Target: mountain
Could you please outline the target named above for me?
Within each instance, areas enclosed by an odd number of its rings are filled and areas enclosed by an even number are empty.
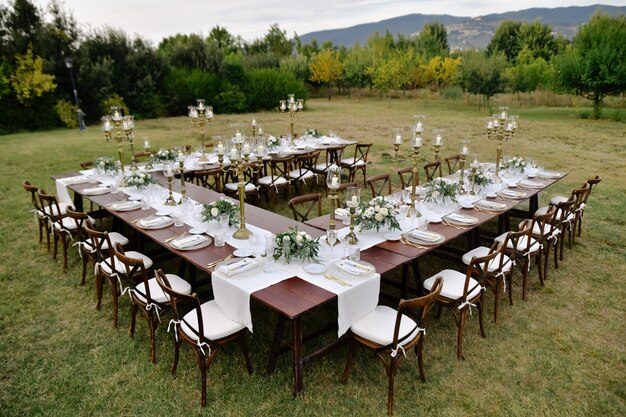
[[[595,12],[599,9],[610,15],[626,14],[626,7],[598,5],[580,7],[576,6],[553,8],[534,8],[497,14],[492,14],[476,17],[462,17],[447,15],[434,15],[412,14],[384,20],[378,22],[361,24],[352,27],[312,32],[299,36],[303,44],[309,43],[315,39],[320,45],[326,41],[331,41],[334,45],[350,47],[357,41],[361,44],[365,44],[370,36],[376,32],[383,34],[388,30],[395,37],[400,33],[408,36],[417,35],[425,23],[434,22],[441,22],[446,28],[448,35],[448,41],[452,49],[462,49],[483,48],[487,46],[500,23],[505,20],[531,21],[538,21],[544,24],[550,25],[555,33],[560,33],[570,39],[576,34],[580,25],[588,21]]]

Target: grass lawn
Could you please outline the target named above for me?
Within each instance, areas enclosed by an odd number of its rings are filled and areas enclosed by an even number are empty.
[[[0,166],[0,327],[0,416],[257,416],[386,415],[386,379],[382,367],[371,355],[359,350],[348,384],[338,383],[347,352],[343,348],[305,371],[305,395],[295,400],[291,397],[292,373],[288,356],[280,358],[275,374],[267,376],[264,371],[276,317],[260,306],[253,304],[254,332],[249,339],[255,374],[247,376],[239,350],[233,347],[220,354],[208,372],[208,408],[200,408],[200,374],[188,346],[183,346],[177,376],[169,374],[173,353],[172,334],[166,334],[167,312],[157,332],[157,365],[149,363],[149,337],[145,321],[139,317],[135,338],[129,338],[129,299],[121,299],[119,328],[113,329],[111,295],[105,291],[102,310],[96,311],[93,278],[83,287],[79,286],[81,263],[74,249],[70,255],[70,267],[66,275],[38,240],[30,202],[20,183],[26,179],[50,192],[56,191],[49,175],[78,169],[80,162],[116,153],[115,145],[106,143],[97,125],[84,132],[62,130],[1,136],[3,154]],[[456,331],[450,314],[430,318],[425,346],[426,384],[419,381],[416,357],[411,353],[401,367],[396,381],[395,412],[397,416],[431,415],[456,416],[626,416],[626,262],[624,206],[626,202],[626,123],[579,119],[573,109],[540,107],[514,108],[510,111],[520,115],[520,128],[513,140],[505,144],[504,155],[532,156],[548,169],[569,171],[569,175],[541,196],[544,204],[553,193],[568,194],[591,176],[600,175],[604,178],[591,196],[582,235],[556,272],[552,265],[546,287],[539,287],[536,268],[532,268],[528,300],[522,301],[519,283],[515,287],[514,307],[503,301],[497,326],[491,320],[493,294],[488,292],[486,310],[487,339],[480,338],[477,316],[472,316],[466,329],[464,361],[456,361]],[[414,113],[426,115],[426,139],[433,128],[445,128],[444,157],[455,153],[462,138],[470,139],[472,152],[478,152],[483,160],[495,159],[495,146],[485,138],[483,128],[486,114],[462,101],[398,99],[389,102],[370,99],[360,101],[347,99],[309,100],[306,111],[296,116],[296,131],[313,128],[336,131],[340,136],[374,143],[368,173],[394,172],[404,164],[388,160],[391,127],[408,126]],[[148,138],[154,148],[198,143],[198,135],[185,117],[136,122],[137,144]],[[288,118],[276,113],[217,116],[212,134],[231,134],[230,123],[257,120],[267,133],[280,134],[288,131]],[[443,265],[438,259],[420,259],[423,274],[428,277]],[[305,323],[312,324],[332,317],[332,311],[319,311]],[[432,150],[424,148],[422,154],[430,158]],[[175,262],[165,264],[173,272]]]

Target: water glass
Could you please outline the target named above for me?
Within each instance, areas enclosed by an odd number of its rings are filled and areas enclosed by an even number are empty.
[[[348,254],[349,259],[353,261],[358,261],[360,258],[360,248],[357,243],[357,245],[349,245],[348,248],[349,253]]]
[[[148,210],[151,208],[150,201],[148,197],[143,197],[141,200],[141,209],[144,210]]]
[[[218,247],[222,247],[225,245],[225,241],[226,233],[224,230],[220,229],[215,233],[214,238],[215,246]]]
[[[183,214],[181,210],[179,209],[172,211],[172,216],[174,220],[174,226],[179,227],[183,226],[184,224],[183,218]]]

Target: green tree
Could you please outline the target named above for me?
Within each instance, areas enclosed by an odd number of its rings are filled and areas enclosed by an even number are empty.
[[[601,14],[595,14],[587,24],[582,27],[574,38],[572,44],[564,54],[554,58],[557,88],[573,92],[593,102],[594,117],[599,118],[601,114],[601,105],[605,95],[626,91],[626,20],[624,16],[612,17]]]
[[[358,41],[347,53],[345,58],[343,61],[343,77],[350,87],[351,86],[357,88],[357,93],[359,102],[361,98],[361,89],[372,84],[372,79],[368,69],[372,64],[372,57],[369,49],[360,47]]]
[[[521,49],[519,41],[519,37],[521,28],[521,22],[510,20],[504,20],[498,27],[487,47],[487,52],[489,55],[493,55],[499,52],[504,54],[508,62],[512,62],[518,55]]]
[[[449,54],[449,45],[447,39],[447,32],[442,23],[439,22],[425,23],[416,41],[418,52],[424,55],[425,59],[429,59],[436,56],[445,56]]]
[[[542,57],[534,58],[532,52],[524,48],[517,58],[517,64],[507,70],[507,75],[512,91],[518,94],[518,100],[520,92],[531,92],[535,91],[539,88],[544,88],[548,86],[552,78],[552,68]]]
[[[552,33],[552,29],[549,25],[545,25],[538,22],[529,23],[525,22],[521,26],[519,34],[519,46],[520,50],[526,50],[531,52],[534,58],[542,58],[546,61],[549,61],[557,52],[558,45],[556,39]]]
[[[503,75],[506,65],[506,57],[502,53],[489,56],[482,52],[476,51],[468,51],[462,58],[459,68],[458,84],[466,91],[482,97],[482,101],[488,108],[490,98],[494,95],[504,91],[505,83]]]
[[[40,97],[45,93],[53,91],[56,87],[53,75],[43,73],[43,60],[41,57],[33,56],[32,48],[30,46],[25,54],[16,54],[16,68],[15,72],[11,77],[11,85],[16,94],[17,100],[25,106],[29,106],[35,98]]]
[[[305,81],[309,79],[310,74],[309,67],[309,59],[304,55],[298,54],[296,55],[288,56],[281,58],[279,66],[280,70],[289,73],[293,74],[297,79]]]
[[[329,92],[328,99],[331,100],[332,94],[332,85],[337,83],[341,79],[342,71],[342,64],[340,58],[339,53],[330,49],[325,49],[314,55],[310,63],[310,73],[309,80],[316,83],[323,84],[327,84]]]

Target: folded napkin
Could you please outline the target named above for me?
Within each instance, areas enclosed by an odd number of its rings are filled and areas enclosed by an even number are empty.
[[[506,204],[504,204],[483,200],[481,200],[476,203],[477,204],[482,207],[485,208],[489,209],[502,210],[506,209]]]
[[[89,176],[84,176],[80,175],[82,176],[77,176],[66,178],[61,179],[61,180],[65,185],[69,185],[82,184],[88,182],[90,180]]]
[[[248,258],[244,258],[235,262],[224,264],[218,265],[217,270],[228,275],[231,275],[248,271],[252,269],[260,263],[253,259]]]
[[[561,173],[549,171],[542,171],[537,174],[539,177],[548,178],[552,178],[552,179],[556,178],[560,178],[562,175]]]
[[[500,191],[501,194],[505,196],[517,198],[520,197],[525,197],[526,195],[526,193],[516,191],[512,190],[505,189],[505,190]]]
[[[349,215],[349,210],[347,209],[341,208],[337,208],[335,211],[335,215],[340,217]]]
[[[139,226],[144,227],[153,227],[165,224],[170,221],[171,221],[170,217],[166,216],[159,216],[150,219],[142,220],[139,221]]]
[[[519,182],[518,185],[525,187],[532,188],[543,188],[543,183],[535,181],[525,180],[523,180]]]
[[[140,201],[124,201],[126,202],[122,202],[111,204],[110,208],[114,210],[122,210],[129,209],[142,206]]]
[[[413,230],[409,232],[409,235],[423,241],[430,242],[434,242],[438,241],[441,237],[441,235],[432,232],[417,230]]]
[[[466,216],[454,213],[450,213],[447,217],[452,220],[458,222],[468,224],[473,224],[477,221],[476,220],[475,218],[471,218]]]
[[[192,247],[200,244],[207,241],[207,236],[197,235],[189,236],[182,238],[172,240],[172,246],[182,249]]]
[[[109,188],[107,187],[100,186],[100,187],[87,188],[82,190],[81,193],[85,195],[94,195],[103,194],[107,192],[109,192]]]
[[[337,262],[336,265],[339,269],[354,275],[367,275],[373,272],[375,270],[371,266],[367,265],[357,262],[350,260],[346,259]]]

